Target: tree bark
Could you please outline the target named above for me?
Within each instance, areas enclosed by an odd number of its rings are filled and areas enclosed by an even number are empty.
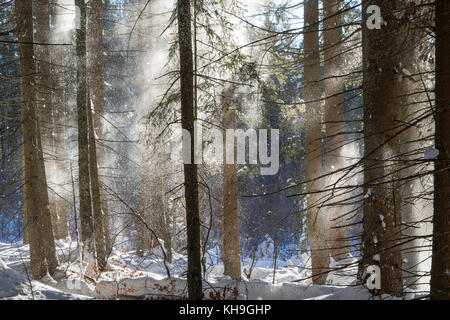
[[[33,88],[35,72],[33,42],[33,19],[32,0],[26,1],[15,1],[15,8],[19,46],[21,85],[21,96],[23,156],[23,162],[24,166],[23,173],[24,185],[23,190],[25,203],[24,208],[24,215],[30,247],[31,272],[34,279],[40,279],[48,273],[52,275],[57,266],[51,221],[48,209],[48,199],[47,188],[40,136],[37,115],[35,89]]]
[[[94,248],[92,210],[90,187],[89,164],[89,152],[88,129],[86,83],[86,6],[84,0],[76,0],[75,5],[79,8],[80,16],[80,27],[76,32],[77,73],[77,102],[78,124],[78,149],[79,187],[79,210],[80,216],[81,238],[83,245],[83,256],[90,255],[94,257]]]
[[[92,109],[89,98],[90,94],[88,88],[88,99],[87,108],[89,148],[89,166],[90,180],[92,203],[93,229],[95,242],[96,261],[99,268],[103,270],[106,265],[106,242],[103,224],[103,220],[104,216],[102,211],[99,181],[95,138]]]
[[[234,150],[234,155],[236,160],[236,140],[233,136],[233,141],[227,141],[227,136],[225,131],[223,144],[224,148],[223,153],[223,165],[222,210],[222,259],[224,266],[224,275],[228,275],[235,280],[241,280],[240,252],[239,219],[238,196],[237,164],[226,164],[226,149],[227,143],[232,143]],[[236,111],[234,103],[234,86],[227,86],[222,93],[222,100],[223,126],[224,130],[231,129],[236,130]]]
[[[404,243],[402,247],[404,287],[413,292],[428,291],[429,287],[431,266],[431,244],[432,224],[431,220],[433,207],[432,199],[425,194],[430,191],[428,186],[432,179],[432,175],[420,176],[419,173],[426,172],[433,172],[433,162],[423,163],[423,150],[430,148],[430,140],[426,138],[434,128],[434,119],[430,116],[418,122],[417,121],[430,107],[426,90],[426,75],[421,74],[428,66],[422,60],[423,48],[428,40],[423,25],[430,25],[432,18],[429,8],[422,6],[424,0],[414,0],[404,4],[404,20],[407,24],[408,32],[403,38],[401,61],[402,65],[399,70],[401,82],[398,94],[403,99],[397,107],[400,113],[399,117],[404,131],[401,135],[401,162],[400,160],[402,182],[401,191],[402,242]]]
[[[320,65],[319,42],[319,15],[318,0],[305,0],[304,5],[305,24],[304,45],[305,64],[304,69],[305,77],[306,113],[306,168],[307,192],[316,192],[321,190],[323,182],[319,178],[322,174],[322,151],[320,85]],[[318,193],[308,194],[307,202],[308,208],[307,215],[311,255],[313,279],[313,284],[325,284],[327,278],[329,266],[329,256],[327,239],[328,237],[328,229],[327,220],[323,209],[319,207],[322,195]]]
[[[52,90],[52,100],[54,140],[54,151],[55,155],[53,179],[55,183],[55,190],[58,194],[54,200],[54,205],[57,217],[58,225],[54,226],[55,234],[55,239],[63,239],[69,235],[69,216],[71,208],[69,201],[70,197],[70,171],[67,159],[66,140],[66,134],[65,130],[66,126],[66,81],[65,76],[66,72],[65,63],[65,56],[68,52],[64,46],[52,46],[53,56],[52,60],[53,68],[54,87]],[[63,1],[59,0],[54,6],[52,19],[54,24],[53,36],[51,38],[53,43],[62,43],[65,38],[63,28],[62,17],[66,12]]]
[[[400,6],[400,1],[383,1],[368,1],[363,7],[363,38],[364,138],[364,191],[365,195],[364,206],[362,245],[362,260],[360,266],[360,275],[370,265],[379,265],[381,272],[381,293],[389,294],[395,296],[402,296],[403,292],[402,267],[402,257],[400,244],[401,232],[401,194],[399,166],[398,166],[400,139],[397,120],[399,116],[398,106],[401,102],[401,84],[395,72],[401,60],[402,49],[406,26],[403,22],[396,18],[396,13]],[[366,13],[368,5],[378,5],[387,24],[378,29],[371,30],[367,28],[366,23],[368,17]]]
[[[437,300],[450,300],[450,294],[450,180],[450,74],[450,1],[436,0],[436,7],[436,108],[434,114],[436,123],[435,144],[440,153],[435,163],[434,186],[433,244],[432,259],[431,282],[431,298]]]
[[[144,166],[143,168],[139,168],[138,197],[138,213],[144,221],[150,225],[149,216],[149,212],[150,208],[149,203],[150,193],[148,189],[149,181],[148,183],[147,174],[148,174],[147,170],[142,170],[148,166]],[[145,250],[149,250],[151,246],[151,235],[145,224],[138,219],[136,222],[137,226],[136,253],[139,257],[143,257]],[[143,165],[146,161],[140,161]]]
[[[199,207],[198,198],[198,186],[197,165],[184,163],[184,187],[186,206],[187,234],[188,268],[188,289],[189,299],[196,300],[201,300],[203,296],[201,272],[200,233]],[[190,0],[178,0],[178,28],[180,63],[181,114],[182,118],[182,128],[188,131],[191,137],[194,137],[193,79],[193,57],[192,44],[191,21],[191,7]],[[191,158],[193,163],[194,157],[194,143],[191,143],[190,150]]]
[[[344,79],[341,72],[342,66],[342,20],[340,12],[341,0],[328,0],[324,2],[324,36],[324,89],[326,98],[325,102],[326,140],[326,153],[327,173],[330,174],[327,185],[333,186],[344,173],[336,171],[343,169],[346,165],[342,147],[346,144],[343,133],[345,129],[344,116]],[[327,208],[327,214],[329,221],[329,239],[330,255],[337,261],[346,258],[350,252],[348,239],[349,235],[347,224],[349,224],[344,217],[345,211],[345,206],[334,205]],[[329,203],[335,203],[341,201],[345,201],[345,195],[340,191],[335,191],[335,193],[330,195]],[[344,183],[338,183],[335,187],[341,187]]]
[[[149,40],[146,31],[149,27],[148,18],[143,16],[137,27],[138,33],[138,64],[140,71],[137,76],[138,82],[138,115],[140,118],[145,116],[147,105],[147,96],[149,89],[148,81],[149,75],[147,63],[147,53],[149,45]],[[138,174],[139,178],[138,185],[138,213],[147,224],[151,226],[149,213],[150,207],[150,198],[151,198],[149,177],[151,170],[149,163],[150,162],[145,143],[140,142],[139,147],[139,163]],[[151,246],[151,235],[149,231],[141,220],[137,218],[137,232],[136,247],[137,255],[142,257],[145,250],[149,250]]]
[[[53,119],[53,108],[51,100],[51,82],[50,65],[49,61],[50,57],[50,49],[48,45],[41,45],[37,44],[35,47],[36,59],[37,57],[36,66],[37,71],[36,80],[36,96],[37,110],[39,118],[39,126],[41,133],[42,148],[45,166],[47,172],[51,172],[48,182],[51,186],[54,182],[52,178],[54,163],[55,152],[54,148],[55,144],[53,132],[54,132]],[[49,43],[50,22],[49,7],[49,2],[45,0],[35,2],[36,22],[36,43]],[[54,234],[57,239],[59,239],[58,227],[60,223],[58,217],[55,204],[56,197],[53,193],[49,193],[49,205]]]
[[[41,138],[45,163],[45,167],[48,179],[47,180],[53,190],[49,195],[49,205],[54,235],[56,239],[61,239],[67,237],[67,212],[59,212],[57,204],[63,195],[59,194],[55,194],[55,190],[59,190],[56,180],[58,174],[55,169],[57,158],[56,150],[57,146],[54,118],[54,107],[52,101],[52,96],[50,58],[50,47],[47,45],[40,45],[36,45],[37,69],[36,85],[37,111],[40,119],[39,124],[41,132]],[[36,43],[49,43],[50,23],[50,10],[48,1],[38,1],[35,3],[36,13],[36,23],[38,27],[36,30]]]
[[[94,115],[93,119],[94,123],[94,129],[100,141],[105,139],[103,120],[104,110],[104,69],[103,46],[103,1],[90,1],[87,10],[87,47],[88,79],[91,95],[91,99],[93,107]],[[106,249],[110,251],[110,237],[108,211],[108,204],[104,196],[100,203],[102,211],[102,223]],[[99,168],[106,167],[106,151],[101,142],[97,146],[97,160]],[[105,182],[100,176],[100,182]]]
[[[40,129],[38,124],[37,129],[37,148],[38,156],[37,160],[38,164],[40,188],[41,192],[40,193],[42,209],[41,235],[43,239],[44,248],[43,248],[47,266],[48,273],[52,275],[56,269],[58,265],[54,240],[54,236],[52,222],[52,218],[50,209],[49,198],[45,167],[42,148]],[[36,122],[39,123],[39,120]]]

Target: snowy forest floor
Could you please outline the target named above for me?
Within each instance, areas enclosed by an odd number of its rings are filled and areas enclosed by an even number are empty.
[[[187,266],[187,257],[174,252],[172,264],[167,264],[172,277],[168,278],[160,250],[154,250],[143,257],[138,257],[134,251],[122,251],[114,248],[108,260],[107,271],[97,274],[85,266],[80,265],[76,243],[59,240],[56,242],[57,254],[60,264],[52,279],[49,275],[40,281],[31,280],[28,245],[0,243],[0,299],[59,299],[63,300],[76,299],[181,299],[186,298],[187,292],[186,270]],[[223,276],[223,264],[208,264],[204,284],[205,299],[226,300],[301,300],[305,299],[322,300],[367,300],[373,298],[365,287],[355,285],[355,267],[331,272],[328,277],[328,285],[324,286],[311,285],[309,256],[305,254],[277,262],[276,279],[273,285],[273,259],[257,259],[249,280],[246,275],[252,263],[252,259],[242,259],[243,281],[237,282]],[[215,261],[214,252],[210,251],[209,262]],[[350,264],[356,260],[351,258],[343,263]],[[292,282],[300,279],[306,279],[300,282]],[[411,294],[407,299],[416,298]]]

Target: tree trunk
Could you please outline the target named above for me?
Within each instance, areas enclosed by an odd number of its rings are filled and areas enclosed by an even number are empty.
[[[148,170],[144,170],[144,168],[149,168],[146,166],[139,168],[138,195],[138,213],[145,222],[149,225],[151,225],[149,218],[149,212],[150,208],[149,203],[150,193],[148,189],[149,182],[147,178]],[[136,250],[138,257],[144,257],[144,250],[149,250],[151,246],[151,237],[150,230],[148,230],[144,223],[142,223],[139,218],[136,222],[137,224],[137,231]],[[143,165],[146,161],[140,161]]]
[[[178,199],[174,199],[172,203],[172,205],[170,214],[170,218],[172,221],[172,231],[171,235],[172,237],[171,243],[173,252],[174,250],[175,252],[178,248],[177,237],[177,213],[178,209],[179,201]]]
[[[306,168],[307,192],[309,192],[307,202],[308,208],[307,217],[310,243],[313,280],[313,284],[325,284],[327,278],[329,266],[329,257],[327,240],[328,236],[328,231],[327,220],[323,210],[320,207],[321,194],[312,192],[317,192],[321,190],[323,182],[317,179],[322,173],[321,111],[320,94],[320,69],[319,36],[318,32],[319,26],[319,17],[318,0],[305,0],[304,5],[305,24],[304,45],[305,65],[304,69],[305,77],[306,112]]]
[[[450,124],[450,58],[449,54],[450,50],[450,1],[436,0],[436,103],[435,116],[436,128],[435,139],[436,147],[440,153],[435,163],[434,186],[433,245],[432,259],[431,282],[431,298],[434,299],[450,300],[450,199]]]
[[[48,273],[51,274],[55,271],[57,264],[53,239],[52,227],[48,209],[48,201],[47,188],[44,165],[42,154],[36,106],[35,93],[33,86],[35,72],[33,42],[33,20],[32,1],[22,1],[15,1],[15,8],[19,46],[21,85],[22,132],[24,168],[23,173],[24,185],[23,190],[25,203],[24,208],[24,215],[30,247],[31,272],[34,279],[40,279]]]
[[[226,164],[226,148],[227,144],[231,144],[234,149],[234,156],[236,160],[236,140],[233,136],[233,141],[227,141],[227,136],[225,131],[223,144],[224,148],[223,155],[223,176],[222,199],[223,206],[222,219],[222,259],[224,266],[224,275],[228,275],[235,280],[241,280],[240,251],[239,220],[238,195],[237,164]],[[222,93],[222,100],[223,126],[224,130],[231,129],[236,130],[236,111],[234,103],[234,86],[227,86]]]
[[[328,0],[324,2],[324,65],[324,87],[326,99],[325,103],[326,139],[326,154],[327,172],[329,174],[327,185],[332,187],[344,173],[336,171],[345,168],[346,165],[342,151],[345,141],[343,133],[345,128],[344,117],[344,79],[341,72],[342,66],[342,21],[340,12],[341,0]],[[344,227],[349,224],[345,217],[345,206],[334,205],[327,208],[327,214],[329,222],[329,239],[330,255],[337,261],[346,258],[350,252],[348,238],[349,236],[348,227]],[[339,190],[330,195],[329,203],[336,203],[341,201],[345,201],[345,193]],[[338,183],[335,187],[341,187],[344,183]]]
[[[54,165],[55,151],[53,116],[53,107],[51,101],[51,82],[50,65],[49,61],[50,57],[50,49],[48,45],[41,45],[37,44],[35,49],[37,61],[36,64],[37,71],[36,82],[36,95],[37,111],[40,119],[39,124],[41,135],[42,148],[46,171],[49,175],[48,183],[54,188],[54,181],[53,177],[54,173]],[[35,2],[36,22],[36,43],[49,43],[50,21],[49,8],[49,4],[48,0],[44,0]],[[57,196],[53,192],[49,194],[49,206],[54,233],[56,238],[59,239],[58,227],[60,223],[55,204]]]
[[[69,233],[69,216],[71,208],[69,199],[71,198],[69,189],[71,179],[69,174],[70,170],[68,166],[66,144],[66,134],[65,130],[66,126],[66,81],[65,79],[66,69],[64,68],[67,51],[64,46],[52,46],[53,56],[53,67],[54,87],[52,90],[52,102],[54,133],[54,151],[55,155],[53,180],[56,184],[54,188],[58,195],[54,198],[55,203],[54,205],[57,218],[57,224],[54,228],[55,232],[55,239],[64,239]],[[65,38],[63,30],[64,26],[62,18],[66,11],[60,0],[53,7],[53,15],[52,19],[55,27],[54,28],[51,42],[56,43],[63,43]]]
[[[139,169],[138,195],[138,213],[145,222],[150,226],[149,216],[148,212],[150,207],[148,203],[149,199],[150,192],[148,190],[148,183],[145,170]],[[145,250],[149,250],[151,246],[150,243],[151,236],[150,232],[144,224],[139,219],[136,221],[137,225],[137,234],[136,251],[138,256],[143,257]]]
[[[199,207],[198,198],[198,186],[197,165],[184,163],[184,187],[186,206],[187,234],[188,268],[188,289],[189,299],[200,300],[203,298],[201,270],[200,233]],[[191,23],[191,7],[190,0],[178,0],[178,29],[180,64],[180,80],[182,128],[190,133],[190,137],[194,137],[193,79],[193,61]],[[191,158],[193,163],[194,157],[194,143],[191,143],[190,150]]]
[[[361,274],[369,265],[379,265],[381,270],[381,292],[395,296],[401,296],[403,292],[402,271],[402,257],[400,244],[401,232],[401,191],[399,178],[398,163],[400,140],[397,120],[399,116],[398,106],[401,102],[401,84],[394,71],[401,61],[402,48],[406,24],[395,17],[395,13],[399,8],[399,1],[383,1],[369,1],[363,7],[363,44],[364,132],[364,190],[365,194],[363,222]],[[368,5],[378,5],[387,24],[378,29],[371,30],[367,28],[366,23],[368,17],[366,13]]]
[[[43,241],[44,248],[43,248],[49,274],[52,275],[57,268],[58,264],[55,247],[51,213],[50,210],[49,198],[45,167],[42,149],[41,137],[39,125],[37,127],[37,148],[38,156],[37,160],[39,167],[39,175],[41,203],[42,207],[41,226],[41,230]],[[36,123],[40,123],[38,119]]]
[[[202,179],[202,175],[199,171],[200,188],[199,186],[199,208],[201,228],[201,233],[200,235],[201,239],[201,243],[202,257],[201,255],[202,270],[204,277],[207,270],[206,263],[206,250],[208,239],[207,239],[209,220],[209,211],[207,198],[208,196],[206,188],[201,187],[202,183],[206,183],[205,181],[201,181]],[[200,171],[203,169],[200,167]],[[195,97],[195,92],[194,95]]]
[[[161,154],[158,155],[162,158],[160,164],[160,172],[159,187],[160,215],[159,217],[160,221],[161,231],[160,229],[161,234],[160,238],[164,241],[164,246],[166,250],[167,259],[169,263],[172,263],[172,249],[170,228],[169,219],[169,215],[167,202],[168,200],[166,195],[167,179],[167,170],[166,166],[168,162],[168,154],[164,151],[164,145],[161,149]]]
[[[398,95],[403,99],[397,108],[400,112],[399,118],[404,127],[404,131],[401,135],[401,162],[400,160],[402,182],[401,191],[402,204],[401,208],[402,226],[402,248],[404,287],[413,292],[428,291],[429,287],[431,266],[431,244],[432,224],[431,220],[433,207],[432,199],[426,195],[429,191],[429,185],[432,181],[432,175],[421,176],[417,174],[433,170],[433,162],[423,163],[423,151],[429,148],[430,140],[426,138],[434,128],[434,122],[432,117],[427,117],[417,123],[417,119],[421,117],[424,113],[429,111],[428,93],[424,90],[427,78],[425,74],[417,75],[428,68],[428,63],[422,63],[423,46],[428,42],[425,30],[420,26],[432,24],[429,7],[420,6],[424,0],[415,0],[405,3],[405,18],[408,28],[408,33],[404,36],[401,59],[402,66],[399,70],[401,79]]]
[[[137,76],[138,80],[138,114],[139,118],[144,117],[147,109],[147,95],[149,90],[148,81],[149,76],[147,62],[147,53],[149,42],[146,31],[149,27],[148,23],[148,19],[144,16],[137,26],[138,34],[138,64],[140,71]],[[148,151],[146,149],[145,143],[139,143],[139,162],[138,175],[139,179],[138,184],[138,213],[147,224],[151,226],[149,212],[150,208],[149,201],[150,203],[151,194],[149,188],[150,184],[149,179],[150,171]],[[151,235],[144,223],[137,219],[137,232],[136,247],[137,255],[141,257],[144,255],[144,251],[150,249]],[[141,126],[139,130],[143,130]]]
[[[105,138],[103,121],[104,109],[104,70],[103,47],[103,1],[90,1],[87,10],[87,22],[88,26],[87,43],[88,78],[94,114],[94,128],[100,142]],[[110,251],[110,240],[108,210],[108,205],[105,196],[101,200],[102,218],[102,223],[104,235],[106,250]],[[106,151],[101,142],[99,146],[97,143],[97,162],[99,168],[106,167]],[[101,176],[99,181],[103,182]]]
[[[95,242],[96,260],[100,270],[103,270],[106,265],[106,257],[105,236],[103,224],[103,216],[101,204],[101,199],[99,182],[97,161],[95,136],[94,129],[94,121],[90,101],[90,92],[88,88],[88,99],[87,108],[88,126],[89,134],[88,132],[89,144],[89,164],[90,180],[92,203],[93,229]]]
[[[80,14],[80,25],[76,32],[77,73],[77,102],[78,124],[78,156],[79,178],[79,208],[80,216],[81,238],[83,245],[83,255],[92,255],[87,259],[93,258],[94,254],[93,224],[90,188],[89,163],[89,152],[88,129],[86,85],[86,8],[84,0],[76,0],[74,5],[78,6]]]

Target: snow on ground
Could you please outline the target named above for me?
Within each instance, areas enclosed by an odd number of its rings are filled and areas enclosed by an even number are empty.
[[[57,300],[70,300],[89,299],[91,298],[81,295],[68,293],[46,284],[42,282],[32,280],[27,276],[30,274],[29,267],[25,261],[21,266],[22,260],[28,259],[26,255],[22,252],[23,247],[7,247],[3,244],[0,244],[1,251],[0,258],[0,299],[5,299],[26,300],[31,299],[42,300],[46,299]],[[6,261],[15,263],[9,263],[17,268],[13,269],[2,259],[6,257]],[[15,258],[19,257],[20,264]]]
[[[87,264],[80,265],[76,243],[60,240],[56,242],[57,254],[60,265],[53,277],[48,276],[40,281],[30,281],[26,274],[30,274],[28,245],[0,243],[0,299],[164,299],[178,299],[187,296],[186,268],[187,264],[186,256],[174,252],[172,264],[167,264],[172,278],[168,278],[163,262],[161,250],[156,248],[143,257],[136,256],[134,251],[113,250],[109,258],[107,271],[99,274]],[[331,273],[328,278],[328,286],[314,286],[309,278],[311,274],[309,256],[306,254],[278,260],[275,281],[273,285],[273,259],[269,254],[254,260],[250,280],[248,276],[253,260],[248,258],[242,260],[242,281],[237,282],[223,276],[223,265],[210,263],[219,260],[214,255],[215,250],[210,250],[204,285],[205,297],[213,299],[290,300],[310,299],[314,300],[343,299],[361,299],[366,300],[372,298],[366,288],[355,286],[355,266]],[[350,258],[340,263],[351,264],[355,261]],[[332,261],[334,267],[342,266]],[[300,282],[292,282],[299,279],[306,279]]]

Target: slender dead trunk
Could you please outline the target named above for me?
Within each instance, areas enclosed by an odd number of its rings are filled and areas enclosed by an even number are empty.
[[[439,151],[439,155],[435,163],[434,186],[433,244],[432,259],[431,282],[431,298],[437,300],[450,300],[450,139],[450,58],[449,54],[450,50],[450,1],[436,0],[436,108],[434,113],[436,125],[435,141],[436,147]]]
[[[167,170],[166,165],[168,161],[168,156],[166,152],[162,150],[162,154],[159,155],[162,156],[161,163],[160,172],[161,176],[160,180],[159,189],[161,205],[160,213],[161,229],[161,238],[164,242],[168,262],[172,264],[172,251],[171,234],[170,230],[168,206],[167,203],[168,201],[166,193],[167,181]]]
[[[177,237],[177,220],[178,202],[180,200],[176,199],[174,200],[173,201],[172,206],[170,214],[170,218],[172,221],[172,232],[171,234],[172,238],[171,243],[173,252],[174,250],[175,252],[178,248]]]
[[[189,299],[196,300],[201,300],[203,297],[201,271],[200,229],[198,194],[198,186],[197,165],[184,163],[184,188],[186,205],[187,235],[188,267],[188,289]],[[193,91],[193,55],[192,44],[191,21],[191,5],[190,0],[178,0],[178,30],[180,62],[180,76],[182,128],[189,132],[190,136],[194,138],[194,114]],[[194,160],[194,143],[191,143],[190,152],[192,163]]]
[[[149,209],[148,200],[149,202],[148,182],[146,176],[147,172],[141,168],[139,169],[138,196],[138,213],[144,221],[150,225],[149,220],[148,213]],[[150,249],[150,238],[151,236],[149,231],[146,227],[144,223],[139,219],[136,221],[137,227],[136,252],[139,257],[144,257],[144,251]]]
[[[233,164],[226,163],[226,153],[227,143],[234,147],[234,158],[236,159],[236,140],[233,135],[232,141],[228,141],[226,132],[225,131],[223,145],[224,146],[223,155],[223,171],[222,204],[222,259],[224,266],[224,275],[228,275],[235,280],[241,280],[240,251],[239,222],[238,195],[237,165],[235,161]],[[227,86],[222,93],[222,108],[223,118],[222,125],[225,130],[229,129],[236,130],[236,108],[234,102],[234,96],[235,86]]]
[[[148,204],[149,198],[148,183],[145,170],[139,169],[138,195],[138,212],[141,217],[144,221],[150,225],[149,216],[148,212],[150,207]],[[139,219],[135,222],[137,223],[137,228],[136,251],[138,256],[143,257],[145,250],[149,250],[151,246],[151,236],[149,231],[146,227],[144,223]]]
[[[320,87],[320,65],[319,42],[319,15],[318,0],[305,0],[304,5],[305,25],[304,46],[305,64],[304,69],[305,77],[306,113],[306,168],[307,192],[316,192],[321,190],[323,182],[319,178],[322,174],[322,149]],[[327,219],[322,208],[320,208],[320,202],[322,197],[320,193],[310,193],[307,199],[308,210],[307,215],[310,244],[313,279],[313,284],[325,284],[329,267],[329,258],[327,238],[328,238],[328,232]]]
[[[207,269],[206,262],[207,256],[206,258],[206,253],[208,242],[208,236],[209,214],[206,213],[209,211],[207,198],[208,196],[207,191],[205,187],[199,187],[199,207],[201,226],[201,245],[202,255],[201,259],[203,276],[205,276]],[[201,181],[202,177],[202,173],[199,174],[200,185],[207,182]]]

